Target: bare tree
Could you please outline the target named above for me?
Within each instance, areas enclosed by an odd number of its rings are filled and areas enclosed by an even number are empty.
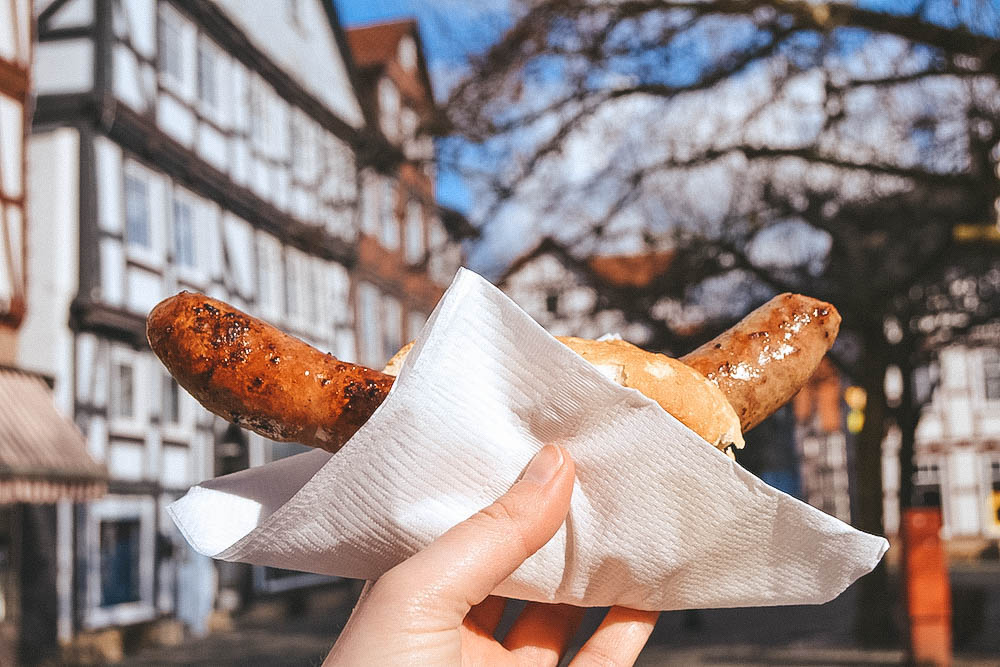
[[[683,353],[688,332],[673,328],[663,305],[708,307],[719,327],[776,291],[799,291],[832,301],[845,317],[835,362],[868,393],[865,424],[857,443],[858,527],[871,532],[882,532],[881,443],[891,422],[903,431],[901,503],[908,503],[913,434],[926,393],[916,395],[911,377],[942,345],[973,336],[1000,316],[1000,257],[988,240],[962,242],[968,232],[995,226],[1000,195],[1000,5],[994,0],[921,0],[906,13],[885,13],[848,4],[769,0],[622,0],[602,3],[583,0],[544,0],[523,4],[514,23],[490,49],[470,63],[470,75],[453,89],[447,106],[445,160],[474,181],[484,244],[498,266],[509,259],[529,231],[554,235],[579,256],[619,248],[675,248],[683,261],[683,284],[677,271],[645,288],[611,293],[604,299],[649,324],[657,344]],[[883,569],[866,579],[858,625],[868,639],[888,636],[888,581]],[[886,371],[896,365],[906,381],[902,398],[890,406],[884,391]]]

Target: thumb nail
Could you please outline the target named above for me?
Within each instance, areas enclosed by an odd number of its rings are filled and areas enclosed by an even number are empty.
[[[545,445],[533,458],[523,473],[521,479],[541,485],[545,485],[553,479],[563,464],[564,457],[560,448],[552,445]]]

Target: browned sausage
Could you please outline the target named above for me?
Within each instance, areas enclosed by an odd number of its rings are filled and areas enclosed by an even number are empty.
[[[161,302],[149,315],[146,334],[153,350],[181,385],[212,412],[274,440],[293,441],[335,451],[354,434],[386,396],[393,380],[391,376],[332,357],[287,334],[220,301],[196,294],[182,293]],[[757,309],[732,328],[681,359],[717,385],[736,410],[744,431],[754,426],[788,400],[808,379],[836,337],[840,318],[833,306],[804,296],[784,294]]]
[[[147,337],[151,348],[178,382],[211,412],[269,438],[282,441],[295,441],[335,452],[358,430],[385,398],[393,380],[391,376],[339,360],[223,302],[198,294],[184,292],[160,302],[147,318]]]
[[[804,385],[836,338],[841,320],[840,315],[831,304],[797,294],[786,293],[778,296],[749,314],[736,325],[680,359],[718,385],[737,412],[744,432],[756,425],[786,402]]]

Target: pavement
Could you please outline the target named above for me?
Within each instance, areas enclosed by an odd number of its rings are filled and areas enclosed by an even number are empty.
[[[853,586],[837,599],[824,605],[663,613],[637,665],[711,665],[715,667],[758,665],[819,666],[907,664],[903,648],[866,649],[857,645],[851,631],[856,592]],[[257,665],[319,665],[347,619],[358,589],[346,584],[311,595],[306,603],[288,607],[278,603],[259,605],[255,610],[236,618],[233,629],[169,648],[148,649],[118,664],[131,666],[186,665],[252,666]],[[1000,666],[1000,564],[968,566],[951,574],[955,615],[955,666]],[[602,610],[594,610],[587,615],[578,634],[578,644],[600,621]],[[517,612],[509,607],[509,619]]]

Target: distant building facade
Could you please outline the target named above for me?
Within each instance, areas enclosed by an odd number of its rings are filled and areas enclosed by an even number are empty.
[[[280,2],[133,0],[122,2],[36,0],[38,43],[33,73],[38,98],[28,160],[35,166],[28,183],[35,221],[28,231],[28,244],[43,250],[30,256],[28,296],[44,306],[29,311],[21,336],[48,344],[21,346],[20,362],[55,377],[95,459],[108,465],[111,493],[62,517],[59,529],[71,537],[60,555],[61,575],[73,584],[59,599],[61,640],[108,629],[178,619],[200,633],[214,607],[234,608],[256,594],[278,592],[322,581],[310,575],[212,563],[190,550],[165,513],[166,506],[199,481],[299,452],[301,445],[273,442],[234,427],[208,413],[178,387],[146,347],[144,317],[156,302],[184,288],[224,299],[345,360],[377,361],[368,351],[388,349],[386,334],[374,334],[393,313],[360,306],[374,272],[365,268],[366,238],[363,223],[386,192],[362,177],[373,169],[391,170],[381,155],[390,143],[362,103],[363,87],[332,3],[319,0]],[[424,167],[426,181],[411,188],[426,213],[424,255],[398,293],[393,282],[384,290],[399,299],[399,334],[430,312],[435,297],[423,287],[430,266],[441,266],[433,285],[445,285],[460,262],[460,245],[435,237],[431,167]],[[401,252],[380,258],[382,273],[400,272]],[[433,146],[425,141],[418,153],[423,165],[432,162]],[[393,211],[402,215],[411,199],[400,194]]]
[[[915,435],[914,476],[914,505],[941,507],[943,519],[943,533],[954,555],[974,556],[991,544],[1000,543],[1000,348],[996,329],[991,329],[971,345],[953,346],[942,350],[936,363],[917,372],[915,392],[919,395],[931,392],[931,400],[922,413]],[[883,446],[883,476],[885,483],[884,513],[887,533],[896,534],[899,525],[898,464],[899,434],[892,431]]]
[[[674,254],[670,251],[657,251],[628,255],[602,255],[577,257],[555,239],[547,238],[513,261],[497,284],[531,316],[552,334],[595,338],[608,333],[617,333],[630,342],[668,354],[679,355],[688,351],[650,348],[648,327],[635,320],[607,295],[672,279]],[[786,406],[747,435],[748,446],[739,456],[740,462],[769,483],[845,520],[850,519],[850,500],[847,470],[847,442],[839,419],[841,398],[839,378],[835,374],[828,379],[816,378],[794,410]],[[701,324],[670,299],[663,299],[652,305],[654,317],[670,320],[675,328],[688,329],[693,335]],[[816,406],[814,390],[819,392],[821,408]]]
[[[364,199],[355,275],[359,349],[357,358],[364,364],[379,369],[405,342],[414,339],[462,262],[460,240],[476,233],[457,213],[438,206],[434,191],[435,171],[433,139],[429,130],[435,120],[436,108],[416,21],[407,19],[350,28],[346,36],[359,71],[361,98],[370,126],[378,129],[380,141],[369,164],[362,173]]]
[[[602,256],[583,258],[575,256],[558,242],[546,237],[511,264],[497,282],[498,286],[552,335],[567,335],[594,338],[607,334],[618,334],[633,344],[644,345],[650,335],[645,325],[633,321],[614,304],[599,304],[600,293],[610,287],[624,287],[647,284],[669,270],[672,256],[669,252],[622,256]]]
[[[845,387],[840,374],[826,357],[808,382],[792,400],[795,423],[795,440],[799,464],[802,500],[846,522],[851,521],[851,492],[850,473],[852,462],[847,431],[845,427],[844,395]]]

